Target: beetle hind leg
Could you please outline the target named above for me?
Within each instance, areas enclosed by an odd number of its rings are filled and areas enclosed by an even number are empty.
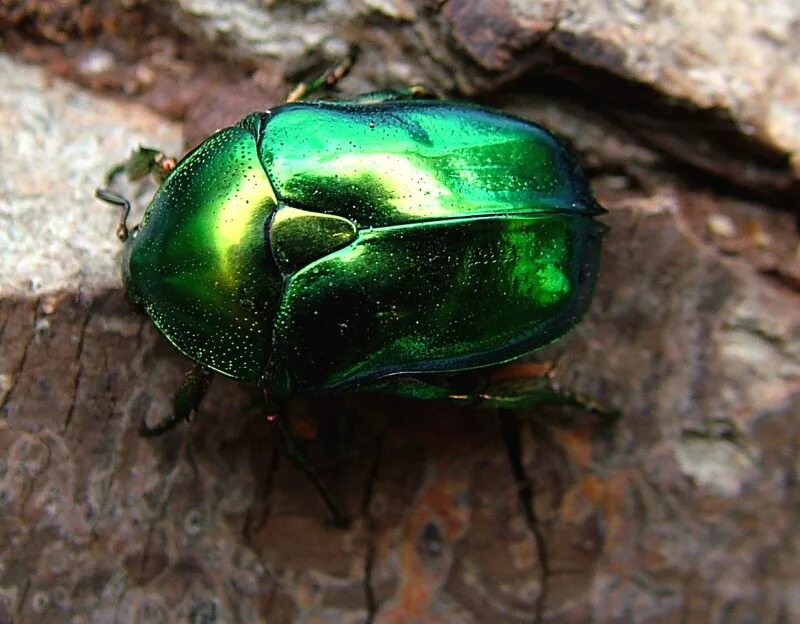
[[[365,391],[429,400],[440,400],[470,408],[492,409],[528,410],[546,406],[560,406],[575,407],[594,415],[603,425],[612,425],[621,415],[619,411],[605,406],[591,398],[561,387],[550,374],[540,375],[530,375],[517,378],[492,380],[479,375],[449,378],[441,375],[432,375],[428,377],[397,376],[378,381],[366,387]]]
[[[180,423],[191,419],[197,412],[201,401],[204,396],[213,377],[213,373],[197,364],[186,376],[173,398],[173,411],[153,425],[148,424],[145,417],[141,419],[139,434],[144,437],[152,437],[160,435],[172,429]]]
[[[477,407],[517,410],[528,410],[548,406],[574,407],[590,414],[596,418],[601,426],[611,426],[622,416],[619,411],[601,403],[590,397],[570,390],[553,381],[549,375],[543,377],[512,379],[491,384],[480,392],[477,397]]]

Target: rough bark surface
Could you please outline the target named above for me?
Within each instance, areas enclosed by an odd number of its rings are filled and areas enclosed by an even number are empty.
[[[800,186],[800,76],[797,65],[800,11],[792,0],[536,2],[364,0],[283,2],[177,0],[164,3],[0,2],[5,51],[0,64],[0,622],[354,622],[590,622],[727,623],[800,621],[800,463],[800,260],[796,194]],[[356,520],[348,531],[333,529],[311,487],[278,453],[256,390],[216,378],[197,421],[152,441],[136,435],[140,417],[164,414],[188,364],[125,300],[118,278],[114,212],[91,199],[106,170],[140,142],[175,152],[243,114],[281,100],[293,78],[341,55],[350,41],[360,42],[363,56],[341,88],[349,93],[421,80],[450,95],[471,96],[550,126],[570,139],[592,172],[594,190],[610,212],[600,282],[591,312],[576,331],[532,359],[556,363],[559,381],[620,409],[624,415],[610,431],[585,413],[560,410],[501,415],[407,401],[352,396],[334,400],[298,399],[289,406],[295,430],[309,442],[315,463]],[[134,186],[126,190],[143,203],[152,188]]]

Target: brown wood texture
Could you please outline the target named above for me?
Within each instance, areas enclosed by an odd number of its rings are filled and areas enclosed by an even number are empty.
[[[0,58],[0,588],[0,623],[254,622],[565,622],[732,623],[800,621],[800,505],[797,452],[800,434],[800,253],[797,219],[800,77],[788,61],[797,54],[799,10],[790,1],[748,2],[408,2],[404,0],[301,3],[175,1],[167,3],[10,2],[0,5],[5,51]],[[308,482],[279,454],[257,389],[216,378],[197,420],[154,440],[136,435],[140,418],[163,414],[189,365],[123,297],[116,266],[115,215],[90,197],[106,169],[140,141],[175,149],[246,113],[279,101],[295,77],[336,58],[353,39],[362,46],[362,57],[341,88],[347,93],[423,80],[448,95],[469,96],[551,126],[573,142],[590,171],[596,194],[610,211],[599,285],[591,311],[576,331],[530,360],[556,364],[559,382],[621,409],[622,419],[610,430],[580,411],[551,409],[509,415],[378,397],[300,398],[289,404],[291,419],[324,478],[355,519],[350,530],[335,530]],[[140,204],[149,191],[130,187]]]

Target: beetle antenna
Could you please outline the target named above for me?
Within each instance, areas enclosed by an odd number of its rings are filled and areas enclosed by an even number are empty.
[[[130,201],[121,195],[110,190],[102,188],[97,188],[94,195],[99,199],[110,204],[122,207],[123,211],[116,232],[116,234],[120,241],[124,241],[128,238],[129,232],[127,226],[127,219],[131,211],[131,205]]]

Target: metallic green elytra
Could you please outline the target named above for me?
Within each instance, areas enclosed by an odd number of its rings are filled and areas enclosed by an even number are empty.
[[[434,373],[468,370],[513,360],[551,342],[572,328],[590,305],[605,227],[593,219],[602,212],[570,152],[541,126],[489,109],[461,103],[372,95],[345,101],[297,102],[247,116],[235,126],[217,132],[179,162],[160,187],[141,223],[126,241],[123,272],[130,297],[141,304],[162,333],[183,353],[204,367],[242,381],[260,381],[272,397],[372,387],[391,375],[409,374],[419,378]]]

